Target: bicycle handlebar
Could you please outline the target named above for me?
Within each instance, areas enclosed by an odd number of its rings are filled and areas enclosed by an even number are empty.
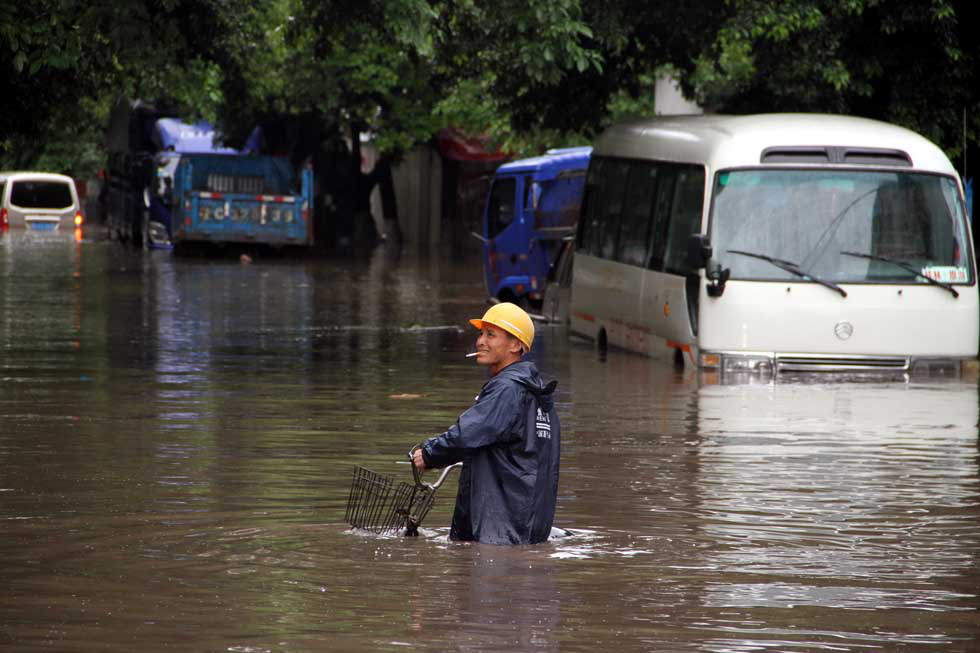
[[[422,478],[423,472],[418,469],[414,463],[414,459],[413,455],[415,451],[421,449],[420,445],[415,445],[409,451],[408,456],[412,469],[414,478],[416,485],[433,491],[439,488],[453,469],[462,466],[462,462],[452,464],[444,468],[442,472],[435,482],[431,484],[423,481]]]

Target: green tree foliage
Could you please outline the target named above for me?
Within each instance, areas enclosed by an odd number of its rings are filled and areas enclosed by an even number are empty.
[[[590,135],[609,123],[610,117],[628,114],[653,115],[652,91],[657,74],[667,67],[691,60],[701,51],[716,27],[727,15],[725,3],[719,2],[678,3],[656,0],[640,3],[598,0],[581,0],[582,21],[589,27],[583,44],[593,56],[594,65],[573,69],[567,67],[561,77],[525,86],[517,76],[504,79],[495,87],[517,130],[526,131],[545,127],[565,132],[574,131]]]
[[[530,85],[512,74],[493,85],[495,103],[520,134],[547,129],[559,132],[574,131],[588,137],[619,116],[654,114],[652,91],[654,79],[665,70],[678,79],[687,96],[699,102],[708,111],[735,113],[786,111],[845,113],[875,118],[907,126],[936,141],[955,159],[962,155],[965,116],[967,145],[975,151],[980,133],[980,112],[976,111],[980,92],[980,40],[975,36],[980,11],[964,0],[717,0],[699,3],[652,2],[638,3],[581,0],[581,19],[591,32],[584,45],[597,57],[596,66]]]
[[[714,36],[698,56],[686,62],[675,62],[682,69],[685,88],[709,109],[737,113],[765,111],[805,111],[846,113],[876,118],[910,127],[937,142],[955,159],[962,154],[964,114],[967,119],[968,138],[975,148],[980,118],[976,110],[978,104],[980,44],[976,34],[978,13],[972,3],[952,0],[889,1],[885,0],[728,0],[725,20],[715,29]]]
[[[82,104],[94,95],[104,80],[101,70],[112,62],[100,47],[103,43],[89,37],[77,16],[66,16],[60,10],[62,3],[55,0],[38,0],[34,2],[4,2],[0,14],[0,64],[3,68],[0,85],[0,157],[5,168],[28,166],[40,157],[54,125],[70,122],[75,114],[93,108]],[[72,147],[65,133],[58,147],[70,152]]]
[[[32,0],[28,2],[5,1],[0,6],[0,80],[0,164],[1,168],[42,167],[82,176],[94,173],[104,158],[101,145],[110,108],[118,97],[164,98],[202,114],[216,115],[222,100],[215,85],[216,73],[215,54],[221,43],[214,38],[227,18],[228,3],[223,0]]]
[[[397,153],[429,139],[438,128],[451,124],[489,135],[515,152],[588,140],[609,121],[625,115],[652,113],[652,82],[663,69],[673,70],[687,94],[712,111],[824,111],[857,114],[896,122],[926,133],[955,157],[962,152],[964,114],[971,148],[980,134],[977,106],[980,39],[975,38],[977,11],[967,0],[715,0],[701,3],[558,0],[543,2],[452,0],[71,0],[0,1],[0,64],[4,71],[0,100],[0,167],[29,165],[40,160],[64,162],[62,168],[82,169],[98,158],[97,136],[116,97],[137,97],[175,108],[183,117],[218,120],[232,142],[241,142],[254,124],[274,118],[303,125],[297,134],[314,134],[317,140],[340,129],[371,130],[383,151]]]
[[[234,140],[241,140],[251,125],[273,116],[285,115],[318,122],[321,127],[372,131],[381,150],[397,153],[430,138],[439,128],[452,124],[478,132],[493,131],[501,141],[514,133],[508,106],[517,106],[533,86],[557,83],[567,70],[599,69],[599,54],[588,48],[589,29],[583,21],[577,0],[560,0],[535,6],[508,0],[487,7],[471,1],[419,0],[269,0],[249,5],[246,37],[231,43],[223,62],[225,103],[224,124]],[[507,96],[505,104],[494,99]]]

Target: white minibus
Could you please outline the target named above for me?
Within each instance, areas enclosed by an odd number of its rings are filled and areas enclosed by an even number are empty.
[[[978,356],[978,297],[972,241],[959,177],[947,157],[930,141],[904,128],[872,120],[832,115],[774,114],[747,116],[685,116],[640,121],[611,127],[597,139],[591,159],[577,235],[570,312],[570,330],[598,342],[722,371],[767,374],[820,371],[958,372],[962,361]]]
[[[68,176],[60,174],[39,172],[17,171],[19,172],[0,172],[0,230],[12,227],[28,228],[36,230],[54,230],[60,227],[82,226],[83,216],[74,180]]]

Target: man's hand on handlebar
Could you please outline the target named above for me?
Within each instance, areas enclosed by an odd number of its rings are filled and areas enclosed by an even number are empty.
[[[421,447],[414,450],[412,458],[413,465],[420,471],[425,471],[426,469]]]

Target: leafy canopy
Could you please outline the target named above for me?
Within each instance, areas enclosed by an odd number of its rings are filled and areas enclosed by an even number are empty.
[[[590,140],[599,129],[622,116],[653,114],[653,81],[666,70],[676,76],[687,95],[713,112],[808,111],[850,113],[892,121],[925,133],[953,156],[962,154],[964,139],[972,152],[980,132],[977,76],[980,42],[971,35],[979,12],[966,0],[717,0],[701,3],[556,0],[546,2],[443,0],[35,0],[8,5],[0,15],[0,64],[4,70],[0,99],[0,167],[44,164],[79,173],[97,165],[108,110],[119,97],[140,98],[166,106],[185,117],[216,120],[232,142],[240,142],[255,123],[274,118],[315,124],[319,134],[371,130],[383,151],[398,153],[427,140],[444,125],[487,134],[516,153]]]

